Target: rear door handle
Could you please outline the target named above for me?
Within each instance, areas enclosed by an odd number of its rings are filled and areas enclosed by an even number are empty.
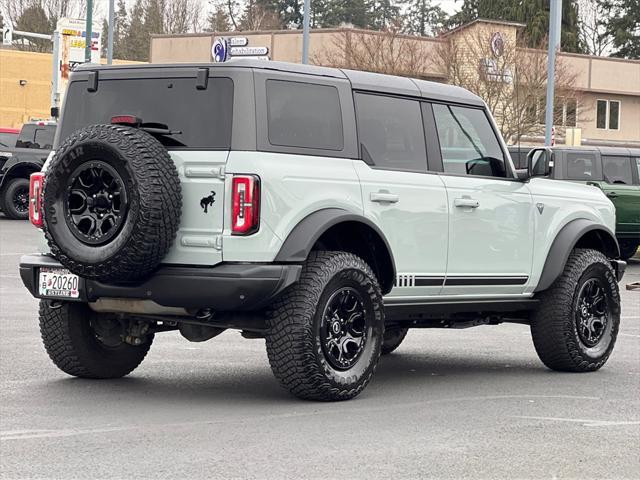
[[[372,202],[385,203],[397,203],[399,200],[399,195],[386,192],[371,192],[370,195],[370,199]]]
[[[606,195],[607,197],[612,198],[617,198],[618,196],[619,195],[615,192],[608,192]]]
[[[468,197],[464,197],[462,198],[458,198],[454,199],[454,203],[455,207],[466,208],[478,208],[480,204],[478,200]]]

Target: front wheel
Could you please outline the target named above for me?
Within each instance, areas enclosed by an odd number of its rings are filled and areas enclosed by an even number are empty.
[[[149,334],[138,337],[137,346],[125,342],[121,323],[112,315],[95,313],[84,304],[71,302],[54,305],[44,299],[40,303],[40,330],[45,349],[55,365],[64,372],[70,375],[83,378],[108,379],[123,377],[137,368],[147,354],[154,336]]]
[[[368,265],[360,257],[344,252],[312,252],[304,266],[299,281],[276,301],[267,317],[268,332],[266,336],[266,344],[269,361],[274,374],[283,386],[299,398],[326,401],[345,400],[355,397],[367,386],[374,372],[380,355],[384,328],[384,315],[382,295],[378,281]]]
[[[620,296],[615,274],[607,258],[600,252],[588,249],[576,249],[570,255],[564,271],[551,287],[540,296],[540,306],[532,317],[531,331],[536,351],[544,364],[553,370],[575,372],[595,371],[606,363],[614,347],[619,327],[620,317]]]
[[[22,178],[14,178],[9,181],[3,193],[2,206],[5,214],[8,218],[16,220],[26,220],[29,216],[29,180]]]

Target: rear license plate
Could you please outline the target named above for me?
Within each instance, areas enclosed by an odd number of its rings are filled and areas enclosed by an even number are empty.
[[[39,273],[39,295],[43,297],[70,298],[79,298],[79,277],[65,269],[59,268],[40,268]]]

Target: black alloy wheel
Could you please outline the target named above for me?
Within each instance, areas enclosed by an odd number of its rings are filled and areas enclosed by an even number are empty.
[[[590,348],[596,347],[603,338],[610,323],[610,318],[611,314],[604,288],[599,278],[591,278],[584,283],[580,289],[577,300],[577,307],[575,313],[576,328],[578,333],[578,337],[585,347]]]
[[[12,196],[12,203],[16,211],[22,214],[28,214],[29,204],[29,190],[28,186],[21,186],[15,189]]]
[[[102,161],[94,160],[80,165],[71,175],[68,183],[65,207],[65,219],[71,231],[78,240],[89,245],[98,245],[107,243],[118,233],[126,218],[128,204],[126,191],[122,177],[113,167]]]
[[[370,331],[369,321],[364,306],[362,297],[358,291],[350,287],[345,287],[334,292],[329,299],[325,307],[320,328],[322,341],[322,348],[327,361],[338,370],[348,370],[356,363],[365,348]]]

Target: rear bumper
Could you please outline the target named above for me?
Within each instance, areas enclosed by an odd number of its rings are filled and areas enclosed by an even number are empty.
[[[216,311],[247,311],[258,310],[267,306],[281,292],[299,279],[302,266],[291,264],[222,264],[212,267],[161,267],[150,277],[142,281],[123,284],[108,284],[80,277],[79,288],[80,297],[75,301],[92,302],[100,298],[119,298],[151,300],[166,307],[179,307],[196,309],[210,308]],[[20,274],[24,284],[34,297],[41,298],[38,291],[38,275],[40,267],[63,268],[54,258],[44,255],[27,255],[20,258]]]

